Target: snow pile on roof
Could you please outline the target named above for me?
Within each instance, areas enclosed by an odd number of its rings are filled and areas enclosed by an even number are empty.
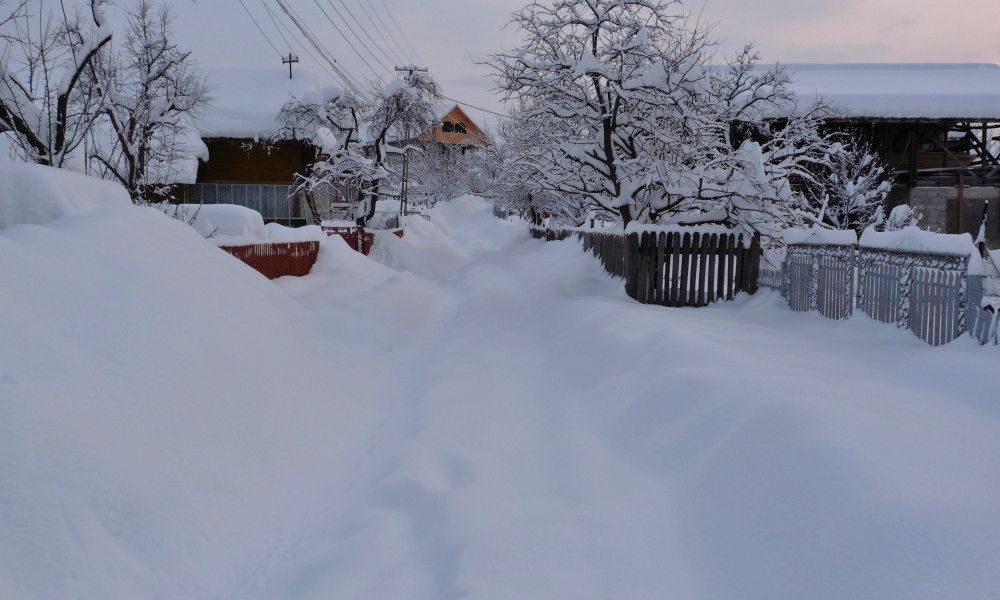
[[[798,97],[799,108],[804,108],[820,98],[840,111],[847,117],[898,118],[914,119],[923,118],[1000,118],[1000,65],[979,63],[933,64],[846,63],[842,64],[784,64],[791,79],[791,87]]]
[[[803,245],[853,245],[858,243],[857,233],[852,230],[836,230],[818,227],[800,229],[792,228],[784,230],[783,235],[783,240],[786,245],[796,244]]]
[[[32,164],[0,162],[0,229],[25,224],[42,225],[65,217],[82,215],[131,205],[131,201],[125,189],[119,185],[66,170]]]
[[[317,94],[334,83],[331,79],[305,69],[296,69],[293,78],[289,79],[287,71],[279,68],[207,68],[205,73],[212,101],[199,118],[198,128],[204,138],[224,137],[253,139],[270,135],[278,126],[277,117],[283,105],[292,99],[308,97]]]

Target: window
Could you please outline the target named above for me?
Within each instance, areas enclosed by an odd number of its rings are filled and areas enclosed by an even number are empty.
[[[455,131],[455,124],[447,121],[442,124],[442,131],[447,133],[451,133]]]
[[[467,128],[464,124],[458,123],[456,124],[455,125],[455,132],[458,133],[463,134],[467,134],[468,132]]]

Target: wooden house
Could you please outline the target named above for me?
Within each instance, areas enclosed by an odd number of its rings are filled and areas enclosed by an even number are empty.
[[[828,128],[848,132],[869,142],[893,169],[897,178],[890,199],[891,205],[908,204],[923,215],[922,227],[948,233],[968,232],[975,235],[981,225],[985,202],[990,202],[987,234],[992,244],[1000,243],[1000,66],[994,64],[794,64],[786,65],[799,106],[806,106],[820,98],[837,112],[825,122]]]
[[[332,188],[313,195],[313,204],[318,210],[314,215],[304,196],[293,191],[296,174],[305,173],[318,157],[317,150],[310,143],[299,140],[267,140],[278,125],[276,118],[281,108],[288,100],[314,92],[330,83],[304,70],[298,70],[292,80],[281,69],[213,69],[207,75],[213,101],[198,124],[209,157],[198,164],[196,182],[182,185],[177,200],[189,203],[228,203],[246,206],[260,212],[266,221],[296,226],[312,223],[336,213],[336,208],[346,206],[344,195],[351,192]],[[435,112],[435,127],[412,140],[393,141],[394,146],[403,146],[409,143],[434,144],[442,151],[470,152],[488,145],[487,137],[479,126],[457,105],[448,105]],[[394,204],[399,200],[388,200],[387,204]]]

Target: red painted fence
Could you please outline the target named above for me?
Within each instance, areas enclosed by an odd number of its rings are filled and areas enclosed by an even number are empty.
[[[335,226],[323,226],[323,231],[328,235],[340,235],[350,247],[361,252],[365,255],[369,255],[374,243],[374,232],[371,230],[364,230],[359,227]],[[403,238],[403,229],[395,229],[392,233],[398,237]],[[359,238],[363,233],[362,243],[359,249]]]
[[[309,273],[317,258],[320,244],[317,240],[310,242],[278,243],[267,243],[233,246],[222,246],[221,249],[239,259],[270,279],[274,279],[285,276],[303,276]]]

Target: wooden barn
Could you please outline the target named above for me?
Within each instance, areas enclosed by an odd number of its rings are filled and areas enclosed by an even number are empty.
[[[832,129],[846,131],[867,140],[894,169],[896,181],[890,200],[893,205],[909,204],[923,215],[922,227],[948,233],[968,232],[976,235],[982,221],[985,201],[990,203],[987,234],[992,245],[1000,244],[1000,64],[872,64],[786,64],[801,107],[821,98],[838,112],[826,123]]]

